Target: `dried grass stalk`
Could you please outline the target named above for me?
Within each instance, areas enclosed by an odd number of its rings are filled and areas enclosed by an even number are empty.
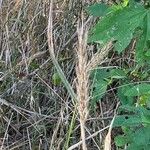
[[[87,150],[85,139],[85,123],[87,119],[88,113],[89,94],[89,73],[87,69],[87,61],[88,61],[86,45],[87,43],[87,31],[84,31],[83,25],[83,21],[80,29],[78,26],[78,41],[77,58],[76,72],[77,78],[77,83],[76,85],[77,91],[78,109],[80,117],[80,124],[81,132],[82,144],[82,148],[83,150]]]
[[[110,42],[105,46],[101,49],[101,50],[94,54],[88,64],[88,69],[89,71],[93,69],[100,64],[101,64],[104,59],[108,54],[109,52],[112,48],[113,47],[112,42]]]
[[[111,150],[111,134],[113,126],[113,124],[117,114],[117,110],[120,103],[117,103],[117,105],[114,112],[114,116],[110,124],[108,132],[105,138],[104,145],[104,150]]]
[[[90,70],[94,69],[95,67],[101,63],[108,54],[108,53],[112,48],[112,42],[108,43],[105,47],[101,49],[101,51],[96,53],[89,61],[88,58],[88,54],[86,46],[87,46],[87,31],[84,29],[83,24],[83,19],[82,20],[82,24],[80,29],[78,26],[78,40],[77,59],[76,71],[77,79],[77,83],[76,85],[77,91],[78,109],[80,117],[81,139],[82,137],[82,148],[83,150],[87,150],[86,144],[85,131],[85,125],[88,115],[89,96],[89,80]],[[81,17],[82,19],[83,17],[83,15],[82,14]]]

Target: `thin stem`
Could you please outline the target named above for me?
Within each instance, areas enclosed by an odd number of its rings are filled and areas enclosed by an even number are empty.
[[[48,26],[47,32],[48,42],[49,52],[53,63],[61,79],[64,84],[64,85],[71,97],[73,101],[73,103],[76,98],[76,94],[75,94],[73,89],[72,88],[70,84],[66,78],[59,64],[58,63],[58,62],[55,57],[54,50],[53,41],[53,37],[52,26],[53,28],[52,20],[53,22],[52,14],[52,10],[53,0],[51,0],[49,13]]]

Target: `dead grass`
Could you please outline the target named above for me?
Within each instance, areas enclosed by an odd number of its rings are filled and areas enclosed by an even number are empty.
[[[78,26],[79,18],[81,22],[81,15],[83,7],[91,4],[95,2],[94,0],[88,0],[85,2],[78,0],[71,1],[67,0],[54,1],[53,6],[53,11],[49,12],[50,0],[2,0],[0,3],[0,149],[11,150],[60,150],[83,149],[79,146],[83,145],[89,150],[98,150],[102,149],[107,129],[109,128],[109,124],[114,115],[114,107],[117,102],[111,103],[108,98],[98,104],[94,111],[90,109],[89,104],[90,96],[89,87],[90,83],[89,76],[90,71],[98,65],[105,61],[104,58],[107,58],[108,53],[112,47],[111,42],[98,53],[94,53],[95,49],[86,42],[88,29],[94,21],[93,17],[88,17],[85,13],[82,19],[82,25]],[[62,82],[57,85],[53,84],[52,75],[58,71]],[[80,132],[83,133],[81,137]],[[107,59],[108,62],[112,61]]]

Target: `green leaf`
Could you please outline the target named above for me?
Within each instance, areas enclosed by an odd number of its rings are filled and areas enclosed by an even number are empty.
[[[108,85],[110,85],[113,78],[114,79],[120,79],[125,78],[125,72],[121,69],[109,69],[105,68],[103,69],[96,69],[93,71],[92,71],[90,76],[92,81],[91,89],[92,91],[92,103],[94,104],[102,98],[106,92]]]
[[[129,96],[128,97],[132,96],[132,97],[136,96],[140,96],[144,94],[148,94],[149,93],[150,95],[150,84],[142,83],[143,84],[136,85],[134,86],[130,89],[125,92],[125,96]]]
[[[55,86],[59,86],[62,82],[62,81],[58,73],[54,73],[52,77],[52,82]]]
[[[130,143],[128,147],[127,146],[127,150],[149,150],[150,148],[150,134],[149,136],[150,130],[150,126],[142,127],[142,126],[140,127],[135,129],[135,130],[132,134],[128,135],[130,134],[126,135],[129,137],[130,135],[132,136],[132,140],[130,140],[131,145]]]
[[[145,55],[149,57],[150,57],[150,50],[146,52]]]
[[[135,7],[126,7],[122,9],[109,14],[102,18],[91,31],[91,33],[89,36],[89,42],[96,42],[105,44],[106,43],[111,40],[116,41],[115,46],[116,51],[121,52],[128,46],[130,42],[133,37],[134,30],[138,27],[139,27],[145,16],[147,11],[142,6],[138,5]]]
[[[143,33],[139,39],[138,38],[136,49],[136,58],[139,63],[143,63],[145,60],[148,61],[150,60],[150,44],[147,43],[150,41],[150,10],[149,10],[144,18],[142,26],[143,32]]]
[[[104,68],[100,69],[102,68],[98,69],[94,69],[91,73],[90,77],[92,78],[93,82],[97,82],[99,80],[104,80],[105,78],[109,78],[110,77],[110,73],[109,69]]]
[[[123,105],[119,107],[119,110],[122,111],[130,113],[139,114],[137,115],[141,116],[141,114],[146,114],[144,115],[150,114],[150,110],[148,110],[142,106],[134,107],[136,106],[134,106]]]
[[[137,126],[141,124],[142,124],[142,120],[140,116],[136,115],[118,115],[115,120],[113,125],[114,127],[125,126]]]
[[[101,99],[104,95],[107,89],[107,87],[109,84],[109,82],[105,80],[108,79],[110,77],[110,73],[108,69],[94,69],[96,70],[92,71],[90,77],[92,81],[91,88],[91,94],[92,92],[91,96],[92,94],[91,105],[93,106],[95,105],[97,101],[101,100]]]
[[[134,114],[134,116],[138,116],[139,119],[140,117],[140,122],[143,124],[148,124],[146,125],[150,124],[150,110],[147,109],[142,106],[136,107],[124,105],[125,106],[120,106],[119,111],[120,113],[127,112],[131,114]],[[132,117],[132,115],[127,115],[127,119],[128,118]],[[124,116],[123,117],[124,119]]]
[[[150,144],[150,127],[142,127],[144,128],[139,128],[134,134],[133,143],[137,143],[135,144],[140,146],[141,145],[145,146],[144,145]]]
[[[141,145],[140,146],[135,143],[133,143],[127,147],[126,150],[150,150],[148,149],[143,148],[147,146]]]
[[[122,135],[118,135],[120,136],[115,137],[115,144],[120,147],[125,145],[126,143],[127,145],[127,141],[128,141],[126,137]]]
[[[126,75],[125,71],[124,71],[121,69],[112,69],[110,72],[110,74],[111,78],[116,79],[122,79],[126,77]]]
[[[143,115],[142,117],[142,121],[147,124],[150,124],[150,115]]]
[[[96,83],[91,87],[93,88],[92,95],[92,104],[95,105],[95,103],[101,99],[104,95],[107,89],[108,84],[109,83],[103,80],[98,80],[100,81]]]
[[[105,4],[101,3],[97,4],[95,4],[88,7],[87,10],[90,14],[94,16],[99,17],[106,15],[108,11],[109,6]]]
[[[122,104],[123,105],[130,105],[130,106],[134,104],[134,100],[133,97],[126,96],[124,95],[126,91],[131,89],[131,86],[129,85],[127,86],[123,86],[119,88],[117,92],[118,92],[117,95],[118,93],[118,97]]]
[[[123,105],[119,107],[119,111],[122,112],[123,111],[124,112],[133,113],[140,114],[137,112],[142,112],[142,110],[140,106],[138,107],[131,106],[127,105]]]

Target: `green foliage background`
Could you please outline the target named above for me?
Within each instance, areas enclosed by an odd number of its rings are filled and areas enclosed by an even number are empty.
[[[91,78],[93,82],[91,89],[92,89],[93,98],[91,100],[92,105],[96,104],[97,101],[101,100],[107,91],[110,85],[114,82],[118,82],[117,92],[117,96],[121,103],[121,105],[118,111],[118,115],[115,120],[114,124],[114,128],[121,127],[123,134],[119,135],[115,137],[115,142],[117,147],[123,148],[127,145],[127,150],[146,150],[150,149],[150,110],[150,86],[149,82],[150,58],[150,5],[149,1],[141,1],[125,0],[115,5],[110,6],[103,3],[95,4],[87,8],[88,12],[92,15],[96,17],[100,17],[100,19],[96,25],[91,29],[89,36],[89,42],[96,43],[100,45],[105,45],[110,41],[114,41],[114,50],[120,54],[125,53],[125,49],[130,49],[130,45],[134,41],[136,41],[135,52],[134,57],[136,64],[131,68],[125,67],[125,65],[120,68],[112,69],[108,68],[104,69],[95,69],[91,74]],[[136,82],[132,79],[136,76]]]

